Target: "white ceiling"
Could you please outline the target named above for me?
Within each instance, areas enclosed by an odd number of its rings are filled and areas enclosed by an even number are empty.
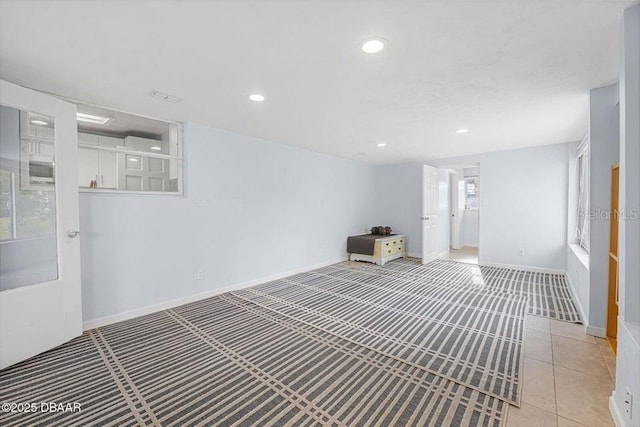
[[[77,107],[78,112],[110,118],[111,119],[106,125],[88,123],[86,122],[78,121],[78,126],[79,130],[88,132],[119,137],[123,138],[130,135],[138,136],[153,139],[161,139],[162,135],[170,131],[169,123],[135,115],[119,112],[82,104],[78,104]]]
[[[580,0],[568,1],[364,1],[346,0],[248,1],[92,1],[4,1],[0,2],[0,77],[15,83],[101,105],[164,119],[196,122],[253,136],[372,163],[387,163],[434,158],[578,140],[587,132],[588,89],[616,82],[618,72],[619,30],[622,9],[637,2]],[[359,42],[369,36],[383,36],[390,44],[381,54],[371,56],[359,51]],[[184,99],[174,105],[149,97],[155,89]],[[263,93],[268,99],[259,105],[246,99],[253,92]],[[461,126],[472,130],[466,134],[454,133]],[[388,143],[386,148],[376,148],[378,142]]]

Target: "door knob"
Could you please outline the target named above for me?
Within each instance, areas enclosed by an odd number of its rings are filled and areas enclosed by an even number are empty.
[[[76,237],[81,233],[77,230],[72,230],[68,232],[68,236],[71,238],[75,238]]]

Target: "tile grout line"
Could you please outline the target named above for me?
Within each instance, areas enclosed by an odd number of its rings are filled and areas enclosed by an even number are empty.
[[[587,341],[561,335],[555,334],[551,334],[552,340],[552,364],[561,368],[569,370],[573,372],[589,376],[590,377],[602,380],[612,379],[614,385],[616,380],[611,378],[611,374],[608,367],[600,345],[597,341],[595,343]],[[553,336],[559,337],[563,339],[570,339],[574,341],[595,345],[598,349],[598,352],[601,356],[603,365],[607,371],[608,374],[607,377],[603,376],[596,375],[569,367],[561,365],[556,365],[555,360],[553,360]]]
[[[597,345],[600,351],[600,353],[603,359],[605,366],[614,385],[615,387],[615,371],[611,373],[611,369],[609,368],[609,364],[607,363],[606,356],[604,353],[603,346],[597,340]],[[609,342],[605,342],[606,348],[606,349],[615,360],[616,356],[617,355],[614,355],[612,350],[609,346]]]
[[[559,415],[558,390],[556,378],[556,369],[554,353],[553,336],[551,332],[551,324],[550,326],[550,332],[551,350],[552,370],[553,374],[554,392],[555,413],[556,417],[556,425],[560,424],[559,423]]]
[[[556,408],[556,424],[559,425],[559,420],[560,416],[558,412],[559,407],[558,402],[558,398],[556,376],[556,367],[560,367],[567,370],[593,378],[601,380],[606,380],[606,378],[586,373],[570,368],[565,367],[560,365],[556,365],[554,357],[553,342],[553,337],[556,336],[567,339],[571,339],[575,341],[584,342],[591,344],[595,344],[597,346],[603,362],[608,372],[609,370],[604,357],[602,353],[601,347],[596,338],[595,338],[595,343],[555,334],[551,333],[552,346],[551,350],[552,354],[552,364],[554,376],[554,389]],[[561,417],[565,419],[573,422],[581,426],[585,426],[582,423],[566,416]]]

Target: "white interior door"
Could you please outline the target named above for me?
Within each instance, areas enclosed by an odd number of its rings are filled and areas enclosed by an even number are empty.
[[[423,167],[423,185],[422,208],[422,263],[425,264],[433,260],[438,258],[438,169],[425,165]]]
[[[462,218],[459,211],[459,178],[457,173],[450,170],[449,175],[450,183],[449,187],[450,191],[449,199],[450,231],[450,240],[452,249],[460,249],[460,227]]]
[[[0,80],[0,239],[0,368],[6,367],[68,341],[82,333],[81,289],[80,284],[80,255],[78,201],[77,140],[76,106],[53,97]],[[36,149],[24,149],[20,147],[40,147]],[[52,150],[41,150],[44,146]]]

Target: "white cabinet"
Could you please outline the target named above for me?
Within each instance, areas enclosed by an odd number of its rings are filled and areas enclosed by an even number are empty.
[[[108,151],[100,151],[99,162],[99,175],[98,188],[118,189],[117,153]],[[104,136],[99,136],[98,143],[99,141],[99,146],[103,147],[116,148],[124,144],[124,139]]]
[[[127,136],[124,140],[124,144],[127,148],[138,151],[143,151],[150,152],[157,151],[151,147],[155,147],[162,149],[162,142],[158,140],[151,139],[138,137],[134,136]]]
[[[97,186],[100,188],[118,189],[117,157],[117,153],[113,152],[101,151],[99,154],[99,165],[100,179]]]
[[[80,146],[85,145],[99,146],[99,136],[97,135],[82,133],[78,132],[78,143]]]
[[[123,145],[124,140],[118,138],[82,133],[78,133],[79,151],[79,186],[85,188],[89,188],[92,180],[96,181],[97,188],[112,189],[118,189],[117,153],[113,152],[90,148],[81,146],[89,146],[115,148]]]
[[[37,139],[50,141],[53,142],[54,140],[54,128],[52,127],[36,126],[35,129],[35,134]]]
[[[99,153],[96,149],[79,147],[78,150],[78,185],[82,188],[90,188],[91,181],[98,179],[99,169]]]
[[[105,136],[98,136],[98,145],[104,147],[116,148],[119,146],[123,146],[124,144],[124,139],[117,138]]]

